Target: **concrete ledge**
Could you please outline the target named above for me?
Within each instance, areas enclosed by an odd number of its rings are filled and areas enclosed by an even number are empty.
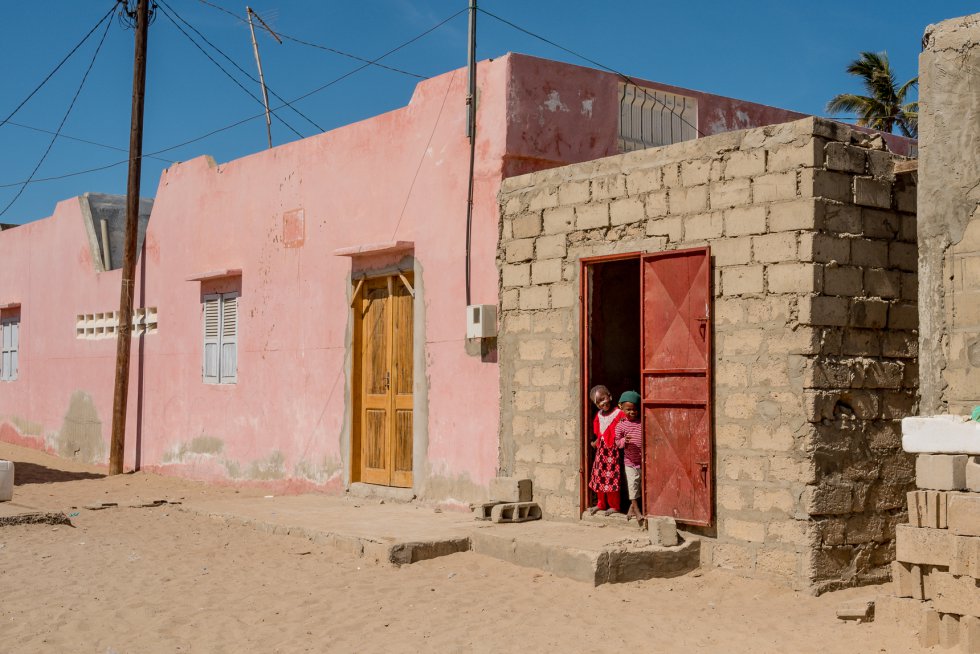
[[[581,525],[540,521],[515,527],[489,525],[474,530],[471,536],[472,551],[525,567],[536,568],[555,575],[595,585],[679,576],[697,568],[700,562],[700,541],[692,539],[673,547],[658,547],[649,545],[649,538],[616,529],[599,529]]]
[[[373,499],[380,499],[398,502],[410,502],[416,498],[414,490],[410,488],[400,488],[376,485],[359,482],[354,482],[349,487],[348,492],[351,496],[360,498]]]
[[[902,420],[902,444],[905,451],[910,453],[959,454],[980,455],[980,423],[969,420],[967,416],[938,415],[929,417],[907,417]]]

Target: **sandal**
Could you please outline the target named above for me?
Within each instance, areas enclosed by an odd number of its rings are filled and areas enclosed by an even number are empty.
[[[590,516],[594,516],[600,509],[597,506],[587,507],[587,511]]]

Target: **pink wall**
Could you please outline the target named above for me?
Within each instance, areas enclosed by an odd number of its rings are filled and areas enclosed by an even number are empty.
[[[137,303],[159,308],[159,332],[142,338],[142,355],[134,349],[126,462],[166,472],[219,481],[266,483],[286,489],[342,488],[348,478],[351,272],[396,265],[404,255],[352,258],[332,255],[337,249],[388,241],[414,241],[418,323],[415,481],[419,495],[464,501],[482,499],[498,465],[499,384],[497,364],[466,352],[464,258],[468,147],[464,132],[466,72],[460,69],[420,83],[408,105],[390,113],[220,165],[203,156],[168,168],[159,182],[137,284]],[[76,340],[75,314],[111,311],[118,306],[120,271],[95,273],[78,199],[58,203],[53,217],[0,233],[0,303],[21,302],[21,361],[19,380],[0,384],[0,439],[44,446],[63,455],[105,461],[110,426],[115,340]],[[497,191],[504,176],[610,155],[616,151],[618,96],[616,76],[574,66],[513,54],[479,65],[479,105],[473,241],[472,303],[497,304]],[[202,383],[201,294],[228,286],[230,280],[187,281],[188,276],[221,269],[241,269],[238,384],[210,385]],[[654,87],[699,97],[700,122],[720,129],[791,120],[799,114],[650,83]],[[302,244],[284,242],[284,213],[305,217]]]

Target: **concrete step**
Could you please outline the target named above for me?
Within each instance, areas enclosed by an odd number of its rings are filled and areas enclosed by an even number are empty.
[[[700,541],[690,538],[672,547],[652,545],[648,535],[629,530],[570,523],[535,521],[519,525],[495,524],[479,524],[470,536],[471,549],[475,552],[516,564],[595,585],[679,576],[697,568],[700,560]]]

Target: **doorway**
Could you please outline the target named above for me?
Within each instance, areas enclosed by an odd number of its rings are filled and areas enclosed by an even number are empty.
[[[711,289],[712,279],[710,251],[707,247],[656,253],[634,253],[581,260],[583,306],[581,327],[582,351],[582,462],[582,509],[593,504],[594,496],[587,486],[593,455],[588,443],[592,438],[592,422],[596,410],[587,396],[590,388],[601,383],[609,388],[615,399],[625,390],[637,390],[641,396],[641,417],[644,435],[641,504],[643,515],[673,517],[679,522],[706,527],[713,519],[712,348]],[[621,506],[626,506],[625,479],[621,479]]]
[[[401,272],[397,274],[359,280],[354,287],[353,404],[352,481],[389,486],[409,488],[413,483],[413,336],[414,296],[412,272]]]

